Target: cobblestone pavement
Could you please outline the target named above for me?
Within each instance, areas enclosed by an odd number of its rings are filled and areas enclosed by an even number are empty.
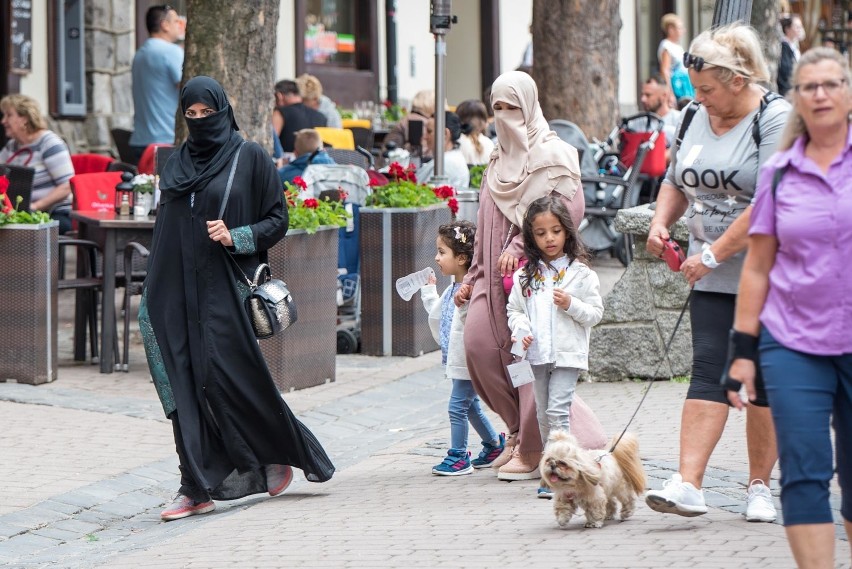
[[[566,530],[557,528],[549,501],[535,499],[536,482],[501,483],[490,470],[453,478],[434,477],[429,471],[444,455],[448,433],[446,406],[450,385],[442,376],[437,352],[413,359],[338,355],[337,382],[283,395],[298,416],[319,436],[339,470],[327,484],[312,484],[299,477],[281,497],[261,496],[217,504],[216,512],[166,524],[159,521],[159,512],[179,485],[170,426],[161,411],[138,344],[133,346],[130,374],[100,375],[94,366],[63,363],[58,381],[37,387],[0,382],[0,475],[0,567],[22,568],[327,567],[496,567],[745,567],[793,568],[782,525],[744,522],[746,469],[743,415],[734,411],[712,459],[704,486],[710,513],[693,519],[661,515],[640,504],[634,517],[625,522],[608,522],[603,529],[585,529],[579,517]],[[656,488],[676,469],[680,410],[686,385],[657,381],[630,429],[638,434],[650,487]],[[647,383],[581,383],[579,392],[597,412],[610,435],[619,432],[633,412]],[[850,568],[850,547],[838,524],[837,566]],[[833,487],[833,508],[839,508],[839,489]],[[772,482],[777,505],[777,471]],[[473,434],[470,449],[479,450]]]

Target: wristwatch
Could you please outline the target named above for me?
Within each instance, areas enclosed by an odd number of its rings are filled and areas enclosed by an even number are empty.
[[[703,249],[700,260],[703,265],[710,269],[714,269],[718,267],[720,263],[716,259],[709,245]]]

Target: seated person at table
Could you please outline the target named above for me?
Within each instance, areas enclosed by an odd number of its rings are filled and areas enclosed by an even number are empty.
[[[292,182],[295,177],[302,175],[306,167],[310,164],[336,164],[324,149],[319,133],[313,129],[303,129],[296,133],[294,148],[295,159],[285,166],[278,170],[282,182]]]
[[[459,140],[462,133],[462,124],[457,114],[446,110],[445,114],[444,145],[444,175],[448,179],[447,183],[457,189],[469,187],[469,170],[465,159],[459,147]],[[415,173],[418,181],[434,185],[432,180],[434,172],[434,159],[421,165]],[[423,145],[432,147],[434,143],[435,129],[434,119],[430,119],[427,123],[423,138]]]
[[[327,119],[323,114],[305,105],[301,96],[296,82],[291,80],[282,80],[275,84],[275,97],[276,107],[273,112],[272,117],[273,126],[285,153],[292,153],[294,148],[295,133],[302,129],[327,126]]]
[[[342,118],[337,109],[337,105],[326,95],[323,92],[322,84],[314,75],[304,74],[295,79],[305,105],[323,114],[327,120],[327,126],[331,128],[342,128]]]
[[[58,135],[47,129],[47,124],[41,113],[37,101],[25,95],[14,94],[3,97],[0,101],[0,109],[3,115],[2,122],[8,141],[0,152],[0,164],[6,164],[29,167],[35,169],[31,199],[31,210],[48,212],[52,219],[59,221],[59,231],[61,235],[71,230],[70,214],[72,202],[70,180],[75,174],[68,147]]]
[[[409,151],[420,151],[421,156],[431,156],[431,147],[419,141],[410,140],[409,125],[410,121],[421,121],[424,125],[433,116],[435,108],[435,93],[431,90],[422,90],[416,93],[412,101],[410,111],[388,132],[383,141],[383,149],[387,149],[388,143],[393,142],[397,148],[403,148]],[[420,131],[425,133],[425,128]]]

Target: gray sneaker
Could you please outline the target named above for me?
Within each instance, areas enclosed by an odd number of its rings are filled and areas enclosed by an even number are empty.
[[[645,498],[647,505],[653,510],[663,513],[675,514],[688,517],[692,517],[704,514],[708,511],[703,495],[703,491],[696,489],[691,483],[683,482],[681,474],[677,473],[672,475],[671,479],[664,482],[662,490],[648,491]]]

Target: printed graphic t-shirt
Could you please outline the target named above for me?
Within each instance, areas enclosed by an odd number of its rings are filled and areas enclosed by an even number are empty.
[[[677,154],[673,154],[666,180],[682,192],[688,200],[689,206],[685,214],[690,235],[689,255],[700,254],[704,245],[714,243],[749,205],[754,197],[759,167],[772,155],[780,138],[790,106],[787,102],[779,99],[769,104],[760,118],[761,145],[758,150],[752,135],[753,121],[757,110],[747,115],[732,129],[719,136],[712,131],[706,109],[702,106],[695,114],[688,128]],[[745,251],[728,259],[696,283],[695,290],[736,294]]]

